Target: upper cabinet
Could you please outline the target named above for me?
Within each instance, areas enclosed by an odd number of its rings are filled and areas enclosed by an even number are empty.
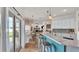
[[[64,29],[75,28],[75,15],[73,14],[69,14],[71,15],[68,15],[56,17],[52,20],[52,28],[55,28],[58,29],[56,28],[60,29]]]

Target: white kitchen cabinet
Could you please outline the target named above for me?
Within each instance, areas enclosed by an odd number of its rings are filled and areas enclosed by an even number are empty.
[[[52,20],[52,28],[55,28],[58,29],[56,28],[61,29],[59,28],[63,29],[74,28],[75,28],[75,16],[73,15],[68,15],[70,16],[65,16],[54,18],[54,20]]]

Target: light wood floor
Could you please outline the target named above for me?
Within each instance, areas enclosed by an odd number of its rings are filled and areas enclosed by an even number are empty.
[[[40,52],[40,49],[38,49],[37,45],[38,47],[38,42],[36,38],[34,37],[32,37],[29,42],[30,43],[26,43],[25,46],[25,48],[20,50],[20,52]]]

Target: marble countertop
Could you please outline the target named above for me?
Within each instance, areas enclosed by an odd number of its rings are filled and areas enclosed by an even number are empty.
[[[66,46],[77,47],[79,47],[79,40],[74,39],[76,40],[68,40],[61,37],[55,36],[54,36],[51,34],[47,34],[49,33],[45,34],[41,34],[47,36],[50,38],[51,38],[51,40],[59,41],[57,42],[60,44],[62,44]]]

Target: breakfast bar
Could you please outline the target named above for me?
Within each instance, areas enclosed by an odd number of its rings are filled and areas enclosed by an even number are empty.
[[[41,34],[41,37],[40,38],[47,41],[48,42],[52,45],[53,45],[54,49],[54,52],[79,52],[79,40],[68,40],[61,37],[54,36],[51,34],[47,34],[49,33],[45,34]]]

